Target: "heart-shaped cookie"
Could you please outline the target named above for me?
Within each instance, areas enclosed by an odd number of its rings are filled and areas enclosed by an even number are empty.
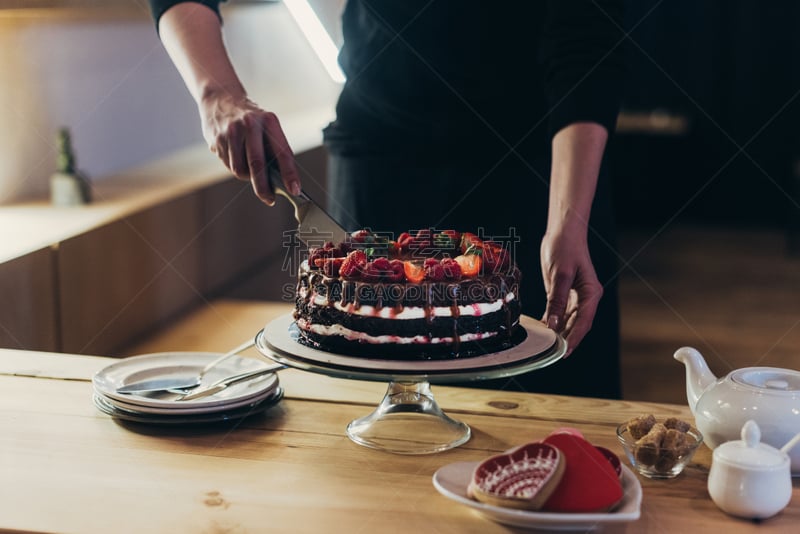
[[[474,470],[468,492],[474,499],[492,505],[531,510],[538,510],[550,497],[559,484],[565,468],[561,453],[556,447],[540,442],[534,442],[517,447],[505,453],[488,458],[479,464]]]
[[[557,448],[564,456],[566,468],[561,481],[543,507],[546,511],[561,512],[586,513],[607,511],[614,507],[623,497],[623,492],[620,479],[608,458],[589,442],[577,436],[565,433],[549,435],[543,442]]]

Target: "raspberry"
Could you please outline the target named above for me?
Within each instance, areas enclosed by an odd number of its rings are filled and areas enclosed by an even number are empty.
[[[333,277],[339,276],[340,270],[342,265],[344,261],[344,258],[338,257],[336,258],[325,258],[323,265],[323,271],[326,276]]]
[[[445,273],[445,277],[449,280],[457,280],[461,278],[462,274],[462,270],[460,265],[452,258],[445,258],[441,260],[441,265]]]
[[[486,273],[494,274],[498,274],[509,268],[510,264],[510,255],[507,249],[496,247],[485,247],[483,251],[483,255],[484,269]]]
[[[308,263],[310,268],[318,267],[317,260],[322,260],[325,256],[323,249],[316,247],[310,247],[309,252]]]
[[[391,277],[393,272],[391,264],[387,257],[380,257],[375,259],[372,263],[372,267],[379,273],[381,278],[387,278]]]
[[[351,243],[347,242],[343,242],[338,245],[338,249],[339,253],[335,255],[343,257],[347,255],[351,250],[353,250]]]
[[[445,279],[445,272],[443,267],[441,263],[433,258],[428,258],[430,259],[425,260],[424,266],[425,278],[432,281],[441,281]]]
[[[375,262],[369,262],[363,267],[362,277],[364,281],[371,282],[375,282],[380,281],[383,273],[375,264]]]
[[[403,280],[405,276],[404,269],[404,265],[402,261],[396,259],[390,261],[391,274],[385,275],[386,279],[391,282],[399,282]]]
[[[367,256],[362,250],[354,250],[348,254],[346,258],[344,259],[339,271],[340,275],[345,278],[357,278],[361,276],[367,263]]]
[[[424,260],[423,267],[431,267],[439,264],[441,262],[435,258],[428,258]]]

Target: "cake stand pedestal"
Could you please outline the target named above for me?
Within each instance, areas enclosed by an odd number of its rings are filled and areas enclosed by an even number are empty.
[[[346,432],[350,439],[363,446],[399,454],[429,454],[454,448],[468,441],[471,435],[469,426],[446,415],[436,402],[431,391],[431,384],[462,382],[508,377],[546,367],[561,359],[567,350],[564,339],[545,327],[539,321],[523,315],[513,339],[519,342],[506,350],[475,357],[447,360],[424,360],[416,361],[353,357],[315,349],[299,343],[300,333],[289,313],[272,321],[256,335],[256,346],[263,355],[286,366],[335,377],[374,381],[388,381],[388,387],[383,399],[373,413],[349,422]]]
[[[347,425],[346,432],[349,438],[359,444],[372,448],[403,454],[422,454],[438,452],[459,446],[470,439],[471,433],[469,426],[446,415],[438,405],[433,396],[429,382],[408,382],[390,381],[384,398],[375,410],[368,415],[354,420]]]

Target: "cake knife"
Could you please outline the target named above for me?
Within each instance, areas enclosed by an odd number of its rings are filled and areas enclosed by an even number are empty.
[[[321,242],[330,241],[337,243],[345,242],[349,236],[348,232],[311,198],[303,191],[297,196],[291,194],[284,187],[282,179],[278,171],[270,165],[268,173],[270,186],[275,193],[288,199],[295,209],[295,217],[298,222],[297,234],[299,239],[308,245],[321,245]]]

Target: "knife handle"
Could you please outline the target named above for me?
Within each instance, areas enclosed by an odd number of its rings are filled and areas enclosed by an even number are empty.
[[[310,198],[301,190],[300,194],[296,196],[288,192],[284,186],[280,173],[274,165],[270,165],[268,168],[268,176],[269,184],[274,193],[278,194],[285,197],[294,204],[299,199],[306,201],[310,201]]]
[[[313,201],[301,190],[300,194],[296,196],[288,192],[285,188],[279,170],[272,165],[268,166],[268,176],[269,184],[275,194],[283,196],[293,205],[295,214],[295,219],[300,223],[304,214],[307,210],[307,205]]]

